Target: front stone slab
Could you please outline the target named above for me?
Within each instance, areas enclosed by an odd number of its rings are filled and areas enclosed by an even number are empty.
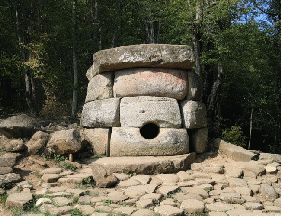
[[[149,122],[155,123],[157,125],[162,128],[181,128],[181,118],[179,106],[177,100],[175,99],[164,97],[158,97],[142,96],[140,97],[126,97],[121,99],[120,110],[120,121],[122,127],[141,127],[145,124]]]
[[[84,105],[81,117],[81,126],[86,127],[112,127],[120,126],[119,115],[119,109],[120,99],[118,98],[109,98],[111,99],[98,100],[89,102]]]
[[[188,92],[188,82],[187,71],[175,69],[155,68],[131,68],[129,69],[120,70],[115,72],[115,79],[113,91],[115,97],[135,96],[154,96],[176,98],[174,99],[180,100],[184,99]]]
[[[160,128],[158,133],[155,138],[149,139],[143,138],[146,137],[147,133],[151,136],[151,131],[152,130],[148,129],[149,132],[145,132],[143,136],[141,134],[139,128],[123,127],[113,127],[111,138],[110,147],[110,156],[160,156],[185,154],[189,152],[189,138],[186,129]]]
[[[134,173],[139,174],[149,174],[170,173],[174,173],[183,170],[187,170],[190,166],[195,160],[196,154],[194,153],[190,153],[188,154],[172,156],[153,156],[131,157],[119,157],[101,158],[92,163],[91,167],[98,167],[96,166],[103,167],[107,172],[107,174],[118,173],[123,173],[130,174]]]
[[[108,71],[114,71],[127,68],[146,67],[174,68],[179,69],[191,69],[194,65],[194,58],[192,49],[188,46],[184,45],[155,44],[142,44],[140,45],[135,45],[118,47],[110,49],[102,50],[98,52],[93,55],[93,65],[89,69],[86,74],[86,75],[89,80],[96,75],[103,72]]]
[[[188,129],[199,128],[203,128],[207,126],[206,109],[206,107],[204,103],[193,101],[187,100],[180,102],[180,109],[182,114],[183,122],[184,127]]]
[[[106,155],[108,149],[110,137],[110,129],[108,128],[94,128],[92,129],[82,129],[81,134],[82,139],[82,144],[88,143],[92,145],[94,155]]]
[[[114,73],[112,72],[105,72],[107,73],[100,74],[96,76],[91,79],[88,85],[87,91],[87,95],[85,101],[85,103],[99,99],[105,99],[112,98],[113,96],[113,87]]]

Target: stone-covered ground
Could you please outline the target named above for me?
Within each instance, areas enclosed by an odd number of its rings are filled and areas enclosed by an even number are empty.
[[[183,215],[238,216],[242,215],[253,216],[281,215],[281,156],[261,153],[258,161],[238,162],[232,160],[214,152],[209,152],[198,156],[196,162],[191,165],[191,169],[173,174],[141,175],[131,174],[114,174],[120,181],[114,188],[96,188],[92,179],[92,171],[89,164],[72,163],[67,161],[57,163],[52,159],[47,160],[40,156],[31,156],[24,158],[13,168],[23,177],[23,181],[18,183],[11,190],[1,190],[1,204],[0,215],[92,215],[96,216],[113,215],[145,216],[164,215]]]

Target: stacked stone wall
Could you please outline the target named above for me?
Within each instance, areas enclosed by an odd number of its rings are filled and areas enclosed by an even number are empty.
[[[203,153],[206,149],[208,131],[207,128],[206,109],[204,104],[200,102],[202,94],[202,86],[200,78],[190,69],[195,65],[191,48],[187,46],[150,44],[152,45],[135,45],[99,51],[93,56],[94,60],[93,64],[87,72],[89,81],[86,98],[81,117],[81,126],[85,128],[84,132],[91,136],[84,136],[87,141],[92,144],[94,154],[105,154],[112,157],[129,156],[166,156],[186,154],[190,152]]]

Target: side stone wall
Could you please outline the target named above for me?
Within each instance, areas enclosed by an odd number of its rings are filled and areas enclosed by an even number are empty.
[[[193,54],[191,48],[187,46],[149,44],[151,45],[135,45],[99,51],[94,56],[93,66],[88,70],[87,75],[89,82],[86,98],[81,117],[81,126],[88,129],[83,132],[89,132],[85,141],[92,144],[94,154],[100,154],[105,153],[109,156],[150,156],[179,155],[191,152],[201,153],[206,150],[208,132],[207,128],[206,109],[204,104],[200,102],[202,95],[202,84],[200,79],[191,69],[194,64]],[[97,129],[92,131],[89,129]]]

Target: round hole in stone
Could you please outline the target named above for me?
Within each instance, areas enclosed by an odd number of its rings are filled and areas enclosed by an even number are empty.
[[[140,130],[140,132],[143,138],[148,139],[153,139],[158,136],[160,129],[159,131],[159,126],[155,125],[157,124],[152,123],[148,123],[144,125]]]

